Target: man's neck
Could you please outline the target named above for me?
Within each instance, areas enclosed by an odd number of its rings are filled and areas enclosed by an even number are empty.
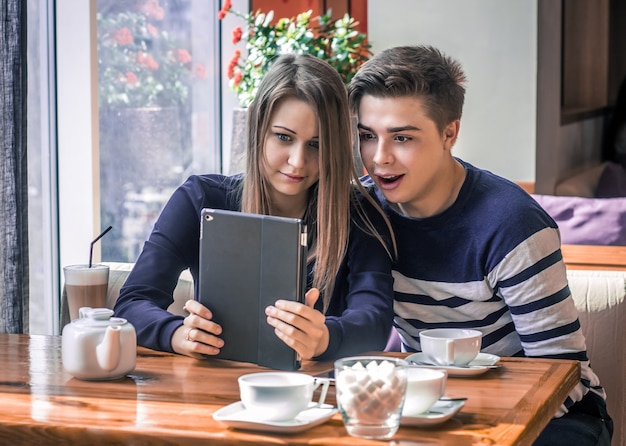
[[[438,196],[423,206],[413,206],[409,203],[405,204],[399,203],[394,206],[398,211],[407,216],[414,218],[427,218],[441,213],[452,206],[458,197],[460,190],[465,180],[466,173],[464,168],[457,160],[453,159],[453,164],[449,175],[442,182]]]

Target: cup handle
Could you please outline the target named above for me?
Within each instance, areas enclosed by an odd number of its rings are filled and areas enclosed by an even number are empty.
[[[316,402],[315,407],[319,407],[323,405],[324,404],[327,393],[331,380],[324,378],[315,378],[314,389],[314,390],[321,385],[322,387],[319,399],[317,403]]]
[[[455,356],[454,341],[452,340],[446,340],[446,353],[447,365],[454,365],[455,363]]]

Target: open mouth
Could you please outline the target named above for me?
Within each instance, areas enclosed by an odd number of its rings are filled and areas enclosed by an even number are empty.
[[[378,175],[377,177],[381,185],[389,185],[393,184],[399,180],[402,176],[403,175],[388,175],[382,176]]]

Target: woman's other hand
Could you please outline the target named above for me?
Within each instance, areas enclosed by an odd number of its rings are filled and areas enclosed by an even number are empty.
[[[325,323],[325,316],[313,308],[319,296],[319,289],[313,288],[306,293],[305,300],[306,304],[284,300],[277,300],[274,306],[267,307],[265,311],[268,324],[274,327],[276,335],[286,344],[294,349],[304,359],[310,359],[325,352],[329,343],[329,333]]]
[[[222,327],[218,324],[212,321],[212,315],[211,311],[199,302],[192,300],[188,300],[185,304],[184,308],[189,314],[184,320],[183,325],[178,328],[174,333],[172,339],[172,349],[178,353],[200,359],[205,355],[215,355],[219,353],[225,342],[219,336],[222,332]]]

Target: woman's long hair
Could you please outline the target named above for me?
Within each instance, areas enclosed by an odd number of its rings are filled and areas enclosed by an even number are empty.
[[[285,54],[277,58],[262,81],[257,94],[248,111],[246,151],[247,158],[242,190],[242,212],[271,215],[273,211],[264,163],[264,141],[269,130],[270,120],[276,107],[283,99],[293,97],[306,102],[315,112],[318,118],[319,138],[319,180],[310,190],[304,221],[308,228],[309,242],[308,262],[315,261],[313,284],[322,293],[325,312],[333,292],[336,276],[347,250],[351,218],[351,204],[355,206],[369,232],[375,236],[387,247],[385,240],[375,229],[357,200],[357,189],[376,207],[386,221],[389,232],[389,240],[393,240],[390,226],[381,209],[359,183],[354,164],[352,148],[353,140],[346,88],[337,72],[327,62],[310,55]]]

